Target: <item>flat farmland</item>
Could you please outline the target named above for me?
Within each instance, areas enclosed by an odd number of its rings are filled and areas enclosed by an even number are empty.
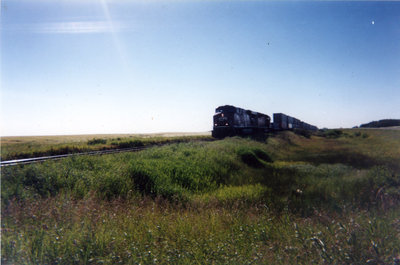
[[[47,136],[15,136],[1,137],[1,156],[2,160],[8,160],[12,159],[64,154],[99,150],[133,146],[136,144],[152,144],[162,142],[186,140],[208,138],[211,136],[211,132],[196,132],[194,133],[165,133],[143,134],[104,134],[82,135],[69,135]]]
[[[209,135],[181,136],[79,136],[81,143],[91,146],[147,144],[146,139],[170,144],[154,146],[141,152],[72,157],[61,160],[2,168],[1,182],[2,224],[2,264],[193,264],[398,264],[400,260],[400,130],[358,129],[341,130],[326,130],[313,133],[301,131],[272,133],[263,139],[232,137],[210,142]],[[60,137],[54,144],[72,144],[70,139]],[[9,142],[9,152],[18,154],[17,145]]]
[[[195,136],[209,136],[212,134],[209,132],[199,132],[187,133],[172,132],[168,133],[163,133],[141,134],[93,134],[71,135],[65,135],[43,136],[6,136],[1,138],[3,145],[28,144],[30,143],[35,144],[61,144],[79,142],[86,142],[93,139],[105,139],[128,138],[143,138],[166,137],[172,137]]]

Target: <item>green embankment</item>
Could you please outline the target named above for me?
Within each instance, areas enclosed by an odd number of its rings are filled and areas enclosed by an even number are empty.
[[[171,264],[204,263],[242,264],[253,263],[348,264],[378,264],[399,262],[400,246],[400,131],[366,130],[327,130],[313,135],[301,133],[286,132],[270,135],[264,142],[235,137],[217,141],[176,143],[139,152],[90,157],[75,157],[38,164],[2,168],[2,263],[39,264],[113,264],[118,262],[126,264]]]

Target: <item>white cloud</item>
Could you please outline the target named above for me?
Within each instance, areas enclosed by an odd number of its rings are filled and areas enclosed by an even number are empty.
[[[58,1],[50,0],[12,0],[21,3],[25,3],[23,2],[30,3],[52,3],[57,2],[57,3],[78,4],[78,5],[85,4],[96,4],[100,2],[105,2],[108,4],[128,4],[137,3],[141,4],[156,3],[166,3],[183,2],[181,3],[190,2],[197,2],[200,0],[146,0],[56,0]],[[242,1],[244,0],[240,0],[238,1]]]
[[[2,30],[9,31],[29,32],[43,34],[72,34],[105,33],[119,32],[120,31],[128,30],[129,28],[126,24],[116,21],[70,21],[66,22],[62,22],[40,23],[20,24],[16,24],[2,25]]]
[[[60,22],[50,23],[35,25],[32,27],[32,31],[36,33],[59,34],[70,34],[93,33],[103,33],[119,31],[123,28],[121,23],[110,22],[106,21],[76,21],[72,22]]]

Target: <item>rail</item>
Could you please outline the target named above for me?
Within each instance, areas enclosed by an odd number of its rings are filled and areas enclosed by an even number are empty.
[[[91,155],[100,155],[117,153],[128,152],[132,152],[139,151],[152,147],[157,146],[159,145],[150,145],[146,146],[140,147],[127,148],[117,149],[113,149],[94,151],[78,153],[65,154],[61,155],[47,156],[30,158],[18,159],[4,161],[0,161],[0,166],[2,167],[19,165],[36,163],[41,162],[52,160],[59,160],[64,158],[76,156]]]

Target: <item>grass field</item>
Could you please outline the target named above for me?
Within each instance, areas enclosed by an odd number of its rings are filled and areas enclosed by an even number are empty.
[[[283,132],[272,134],[262,141],[235,137],[217,141],[175,141],[168,140],[170,144],[136,153],[74,157],[36,164],[2,168],[2,264],[193,264],[400,264],[400,130],[351,129],[322,131],[311,135],[305,132]],[[96,144],[110,144],[116,137],[97,137]],[[18,145],[8,144],[8,152],[18,154]],[[127,142],[127,138],[120,137],[119,142]],[[86,138],[83,142],[87,143],[94,138]]]
[[[100,150],[105,149],[112,149],[148,145],[163,143],[176,142],[211,139],[211,132],[205,132],[203,133],[165,133],[143,134],[107,134],[85,135],[35,136],[10,136],[1,138],[1,156],[2,160],[6,160],[44,156],[51,155],[57,155]]]

